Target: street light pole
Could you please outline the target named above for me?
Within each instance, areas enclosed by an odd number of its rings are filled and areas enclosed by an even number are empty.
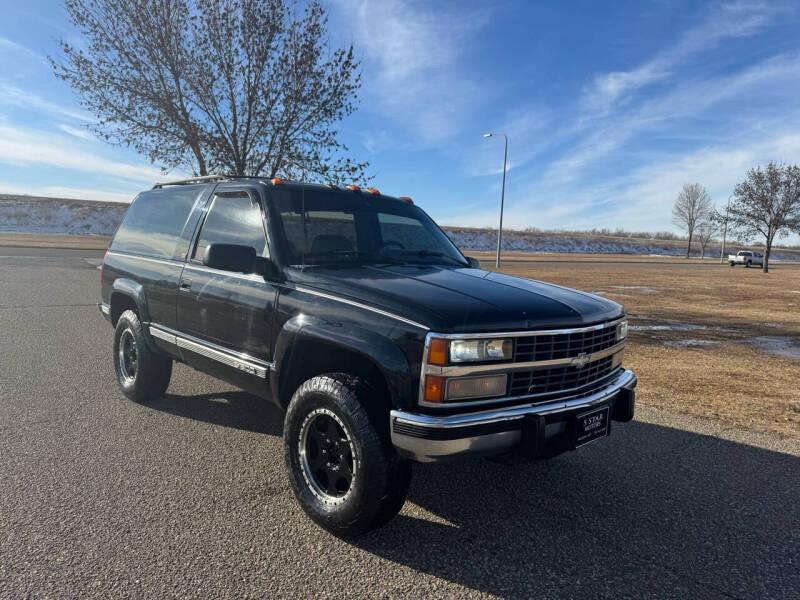
[[[487,138],[497,135],[502,135],[505,139],[504,159],[503,170],[501,194],[501,199],[500,216],[497,245],[496,258],[496,267],[499,268],[501,255],[502,231],[504,204],[504,193],[506,174],[508,143],[508,136],[504,133],[495,134],[491,133],[487,133],[482,137]]]
[[[728,223],[729,211],[730,203],[733,193],[729,195],[726,210],[726,215],[724,225],[724,229],[723,238],[720,257],[720,264],[724,264],[724,252],[725,248],[726,238]]]

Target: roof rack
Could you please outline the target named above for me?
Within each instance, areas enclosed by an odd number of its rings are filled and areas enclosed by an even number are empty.
[[[160,189],[166,186],[179,185],[186,185],[228,180],[231,177],[224,175],[207,175],[205,176],[200,176],[187,179],[158,183],[155,184],[152,189]]]

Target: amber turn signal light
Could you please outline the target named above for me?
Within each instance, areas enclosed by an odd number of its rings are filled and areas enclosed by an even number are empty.
[[[425,380],[425,389],[424,398],[426,402],[440,403],[443,401],[444,391],[444,379],[443,377],[428,375]]]
[[[447,340],[440,338],[431,338],[430,343],[428,357],[428,363],[442,366],[446,365],[447,356]]]
[[[403,196],[398,198],[400,200],[402,200],[408,203],[413,204],[413,200],[409,197],[407,196]]]
[[[346,188],[352,191],[356,192],[360,192],[361,190],[359,186],[350,184],[352,185],[347,185]]]
[[[371,194],[379,195],[380,193],[378,189],[372,187],[368,187],[367,189],[366,187],[366,191]]]
[[[274,185],[282,185],[284,182],[285,181],[281,178],[276,177],[271,179],[271,183]]]

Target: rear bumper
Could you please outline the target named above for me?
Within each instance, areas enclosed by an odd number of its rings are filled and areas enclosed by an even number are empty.
[[[611,420],[626,421],[632,420],[634,408],[634,389],[638,380],[632,371],[624,370],[605,387],[586,396],[563,399],[545,404],[515,406],[491,411],[439,417],[395,410],[391,411],[391,440],[398,452],[404,456],[422,462],[433,462],[473,454],[501,454],[517,448],[525,456],[533,458],[557,454],[574,446],[574,425],[575,416],[589,409],[606,405],[611,406]]]
[[[98,302],[97,305],[98,309],[105,318],[106,318],[109,322],[111,318],[110,315],[110,306],[104,302]]]

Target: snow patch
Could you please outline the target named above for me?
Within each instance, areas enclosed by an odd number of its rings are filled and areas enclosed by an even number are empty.
[[[636,331],[686,331],[713,330],[723,332],[730,330],[703,325],[692,324],[677,322],[669,322],[669,323],[654,325],[630,325],[628,329]]]
[[[800,359],[800,343],[796,338],[785,336],[762,336],[750,338],[747,342],[763,353],[786,358]]]
[[[677,340],[665,341],[663,345],[669,347],[693,347],[714,345],[721,343],[718,341],[709,340],[693,339],[684,339],[682,340]]]
[[[0,195],[0,232],[41,233],[84,234],[109,235],[115,231],[128,209],[128,204],[86,201],[37,198],[18,196]]]

